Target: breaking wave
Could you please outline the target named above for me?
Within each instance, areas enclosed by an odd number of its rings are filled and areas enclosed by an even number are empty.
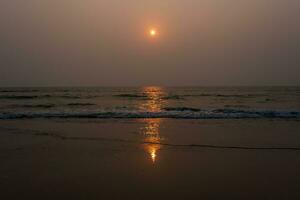
[[[203,110],[198,109],[181,107],[182,108],[168,108],[162,111],[156,112],[134,111],[43,111],[14,112],[4,112],[0,113],[0,119],[21,119],[44,118],[97,118],[101,119],[120,118],[126,119],[127,118],[163,118],[186,119],[234,119],[257,118],[300,118],[300,111],[286,111],[264,110],[252,110],[230,109],[225,109]]]

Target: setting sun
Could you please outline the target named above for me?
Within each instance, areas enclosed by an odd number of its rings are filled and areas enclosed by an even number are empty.
[[[151,29],[149,32],[150,36],[154,37],[155,36],[157,35],[157,31],[155,29]]]

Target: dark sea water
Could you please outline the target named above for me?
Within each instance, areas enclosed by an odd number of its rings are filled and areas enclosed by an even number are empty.
[[[175,88],[155,87],[127,88],[109,88],[93,87],[85,88],[81,87],[75,88],[0,88],[0,119],[55,118],[167,118],[190,119],[211,119],[258,118],[300,118],[300,87],[179,87]]]

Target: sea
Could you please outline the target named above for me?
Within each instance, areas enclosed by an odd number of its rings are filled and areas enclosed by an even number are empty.
[[[17,88],[0,88],[0,120],[21,119],[48,118],[97,118],[101,119],[136,118],[164,118],[187,119],[226,119],[261,118],[300,118],[300,87],[191,87],[168,87],[151,86],[147,87],[69,87]]]

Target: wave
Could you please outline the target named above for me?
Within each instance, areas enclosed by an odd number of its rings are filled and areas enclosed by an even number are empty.
[[[18,105],[20,104],[14,104],[16,105],[12,105],[8,107],[13,107],[28,108],[51,108],[57,106],[54,104],[24,104]]]
[[[89,99],[98,97],[100,96],[85,95],[87,96],[81,95],[50,95],[47,94],[43,95],[0,95],[0,99],[6,99],[21,100],[38,99],[53,98],[57,98],[74,99]]]
[[[201,111],[201,109],[188,107],[166,107],[162,109],[165,109],[163,110],[170,111],[191,111],[196,112]]]
[[[169,95],[164,97],[161,99],[168,100],[183,100],[184,99],[183,95]]]
[[[88,103],[70,103],[66,105],[71,106],[75,106],[73,107],[78,106],[92,106],[96,104]]]
[[[119,95],[114,95],[115,97],[128,98],[148,98],[148,96],[144,94],[117,94]]]
[[[229,109],[202,110],[195,110],[184,108],[175,108],[173,109],[165,110],[158,112],[131,111],[48,111],[32,112],[4,112],[0,113],[0,119],[21,119],[44,118],[97,118],[101,119],[118,118],[128,119],[133,118],[163,118],[186,119],[235,119],[258,118],[300,118],[300,111],[285,111],[263,110],[251,110]]]
[[[2,95],[1,94],[0,99],[12,99],[19,100],[30,99],[34,99],[40,97],[36,95]]]
[[[0,93],[31,93],[38,92],[41,90],[30,89],[26,89],[22,90],[22,89],[11,90],[3,89],[5,90],[0,90]]]
[[[228,105],[224,105],[225,108],[250,108],[250,106],[244,105],[233,105],[235,104],[231,105],[230,104]]]
[[[54,104],[50,104],[51,103],[47,104],[13,104],[6,107],[11,108],[52,108],[58,106],[64,106],[77,107],[92,106],[97,104],[87,103],[71,103],[58,105]]]
[[[209,93],[203,93],[199,94],[165,94],[160,96],[161,99],[168,100],[183,100],[186,98],[193,97],[191,98],[202,97],[206,97],[225,98],[250,98],[265,97],[265,95],[261,94],[227,94]],[[131,94],[133,93],[123,93],[125,94],[120,94],[114,95],[114,97],[127,98],[131,99],[135,98],[140,99],[147,99],[151,98],[147,94],[143,93]],[[272,100],[270,99],[266,99],[266,101]]]
[[[213,97],[230,98],[252,98],[263,97],[266,95],[262,94],[226,94],[210,93],[202,93],[200,94],[189,94],[183,95],[181,96],[188,97]]]
[[[114,97],[116,97],[132,99],[136,98],[137,99],[147,100],[151,100],[151,97],[148,95],[143,93],[141,94],[131,94],[127,93],[129,94],[122,94],[114,95]],[[160,95],[159,98],[161,98],[163,100],[179,100],[184,99],[183,95]]]

